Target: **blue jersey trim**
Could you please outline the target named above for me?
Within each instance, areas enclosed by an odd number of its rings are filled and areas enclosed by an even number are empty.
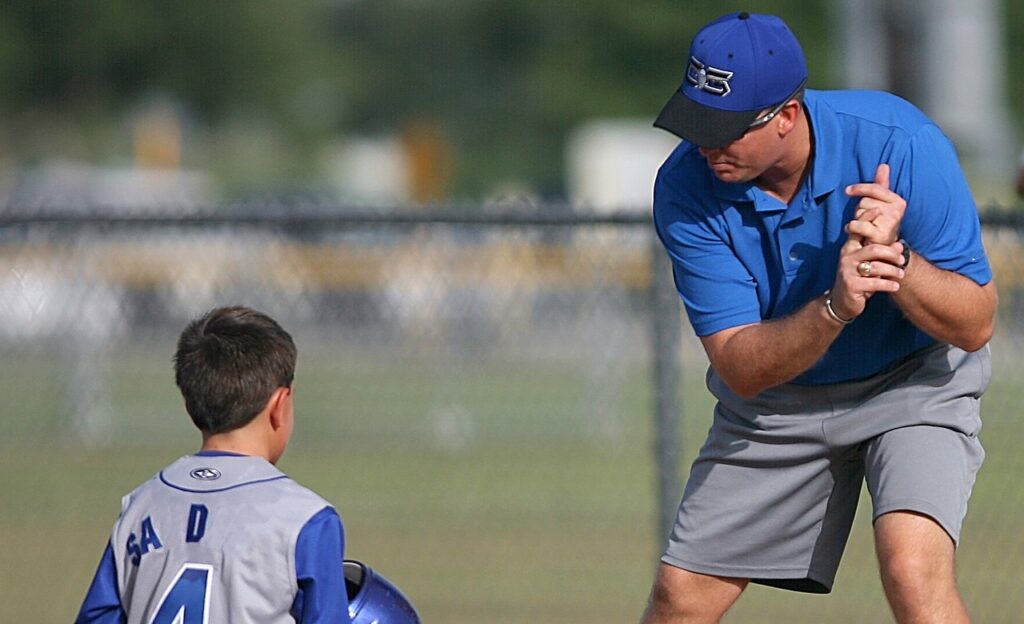
[[[185,492],[202,494],[223,492],[252,485],[270,482],[277,480],[290,478],[284,474],[262,479],[256,480],[216,489],[197,489],[187,488],[173,484],[165,479],[162,470],[159,475],[160,481],[165,485],[173,489]]]

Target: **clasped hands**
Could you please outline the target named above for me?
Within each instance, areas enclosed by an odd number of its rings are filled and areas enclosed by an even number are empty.
[[[900,226],[906,207],[906,202],[902,197],[890,189],[890,165],[882,163],[878,166],[873,182],[849,185],[845,190],[847,195],[861,198],[853,218],[845,227],[848,239],[841,249],[835,280],[831,290],[832,306],[836,313],[844,318],[854,318],[863,312],[869,298],[876,292],[894,293],[899,290],[905,274],[903,267],[903,245],[899,241]]]

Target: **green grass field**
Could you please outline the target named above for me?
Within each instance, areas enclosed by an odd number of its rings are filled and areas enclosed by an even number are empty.
[[[610,623],[638,621],[664,539],[656,528],[649,392],[642,369],[623,377],[613,411],[621,416],[616,434],[596,433],[587,426],[586,375],[559,364],[438,366],[410,361],[400,365],[365,357],[351,363],[323,362],[313,348],[300,362],[297,437],[280,465],[294,477],[336,503],[346,524],[349,556],[369,562],[402,587],[418,607],[425,622],[443,624]],[[117,354],[110,397],[117,434],[104,450],[87,450],[60,435],[60,362],[22,354],[0,377],[0,396],[10,397],[0,421],[0,474],[4,474],[0,527],[0,622],[67,622],[73,619],[118,511],[121,496],[177,456],[193,451],[197,440],[178,403],[165,350],[144,348]],[[1019,594],[1024,560],[1024,498],[1018,477],[1024,465],[1016,446],[1024,427],[1017,416],[1020,383],[1008,371],[993,384],[985,400],[987,462],[976,488],[961,549],[960,576],[965,596],[979,623],[1019,622],[1024,600]],[[725,621],[733,623],[855,623],[891,621],[876,576],[866,501],[864,499],[833,595],[817,597],[752,586]],[[701,385],[702,369],[690,365],[683,390],[685,414],[683,472],[708,425],[710,404]],[[471,416],[473,425],[453,439],[438,433],[436,408],[454,405]]]

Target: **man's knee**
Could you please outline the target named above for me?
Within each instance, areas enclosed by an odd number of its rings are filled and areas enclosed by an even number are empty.
[[[937,522],[924,515],[906,512],[884,514],[876,522],[876,544],[883,581],[890,591],[924,593],[935,591],[948,591],[950,587],[955,586],[955,546],[953,541]]]
[[[652,589],[648,605],[644,615],[643,624],[659,624],[664,623],[681,624],[718,622],[723,615],[747,586],[748,580],[711,576],[692,572],[662,563]]]
[[[876,542],[883,586],[898,622],[921,621],[968,622],[969,618],[956,588],[955,571],[955,546],[952,539],[937,522],[924,515],[906,512],[896,512],[881,516],[875,523]]]

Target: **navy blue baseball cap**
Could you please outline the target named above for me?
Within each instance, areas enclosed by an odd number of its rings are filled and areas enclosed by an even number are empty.
[[[807,81],[807,65],[801,46],[786,24],[777,16],[739,12],[725,15],[704,26],[692,40],[685,77],[678,91],[674,94],[658,116],[654,124],[698,146],[709,148],[721,147],[741,137],[762,110],[782,104],[795,96]]]

